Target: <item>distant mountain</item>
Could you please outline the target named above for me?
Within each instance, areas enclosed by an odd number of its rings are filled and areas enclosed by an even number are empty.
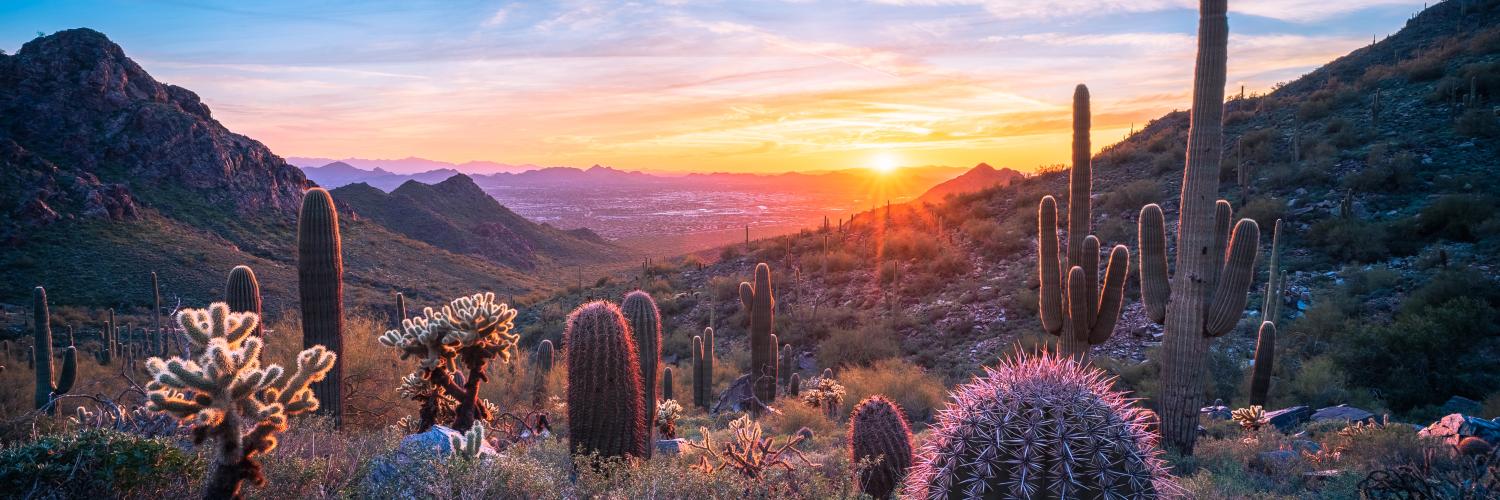
[[[537,169],[542,167],[529,164],[514,165],[488,161],[472,161],[461,163],[453,163],[416,157],[410,157],[399,159],[377,159],[349,158],[339,159],[312,157],[287,157],[288,163],[304,168],[325,166],[335,162],[347,164],[356,168],[369,171],[383,170],[388,173],[401,174],[411,174],[436,170],[460,171],[469,174],[486,174],[506,172],[518,172]]]
[[[544,224],[536,224],[514,213],[489,196],[466,175],[458,174],[430,186],[410,179],[388,194],[365,183],[350,184],[331,191],[337,204],[358,218],[371,220],[409,237],[457,253],[479,256],[511,267],[531,269],[548,260],[571,264],[597,261],[600,255],[618,254],[621,250],[587,230],[563,231]]]
[[[994,187],[1004,187],[1017,180],[1026,177],[1022,173],[1008,168],[996,169],[986,163],[980,163],[964,174],[935,186],[919,197],[917,201],[922,202],[939,203],[949,196],[958,194],[971,193]]]
[[[59,304],[137,307],[149,299],[149,272],[159,272],[165,299],[200,306],[221,296],[226,274],[234,265],[251,265],[259,277],[268,311],[283,310],[296,304],[296,215],[309,179],[257,141],[227,130],[192,91],[156,81],[101,32],[76,28],[31,40],[13,55],[0,54],[0,302],[23,301],[33,286],[44,285]],[[562,233],[502,214],[490,207],[481,213],[488,225],[464,224],[463,229],[520,234],[533,251],[528,257],[507,260],[457,253],[411,237],[409,227],[390,228],[356,214],[341,219],[346,301],[352,307],[386,303],[391,292],[400,290],[416,301],[431,302],[478,290],[520,294],[546,286],[537,276],[515,270],[536,263],[589,258],[579,250],[605,246],[585,235]],[[616,258],[615,254],[600,252],[593,259]],[[462,213],[449,207],[433,210]]]
[[[397,174],[377,167],[372,170],[361,169],[345,162],[340,161],[317,167],[303,167],[302,170],[308,179],[325,188],[333,188],[358,183],[365,183],[384,191],[390,191],[409,181],[414,181],[429,184],[441,182],[455,175],[460,175],[460,171],[449,168],[436,169],[413,174]]]

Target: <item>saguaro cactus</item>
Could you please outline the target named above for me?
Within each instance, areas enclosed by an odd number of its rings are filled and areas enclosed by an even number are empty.
[[[1266,407],[1268,400],[1268,394],[1274,365],[1275,351],[1274,353],[1277,330],[1275,323],[1268,321],[1263,321],[1260,327],[1254,357],[1250,395],[1250,405]]]
[[[162,329],[161,316],[162,302],[158,276],[156,272],[151,272],[151,281],[153,292],[153,304],[152,317],[154,333],[150,338],[152,353],[156,355],[165,355],[165,336]]]
[[[693,367],[692,378],[692,401],[695,406],[706,407],[704,396],[706,392],[704,388],[705,384],[703,350],[703,340],[702,336],[694,336],[691,349]]]
[[[661,334],[661,319],[659,311],[650,294],[643,291],[637,290],[626,295],[621,304],[621,309],[627,320],[636,345],[643,392],[643,401],[642,410],[649,429],[655,427],[655,421],[658,380],[657,376],[660,356]],[[647,449],[647,457],[654,450],[654,446]]]
[[[395,294],[396,302],[396,316],[398,323],[407,319],[407,308],[404,296],[400,291]]]
[[[1091,154],[1089,133],[1091,124],[1088,88],[1082,84],[1075,88],[1074,105],[1073,166],[1070,174],[1067,260],[1062,263],[1057,227],[1057,208],[1055,199],[1051,195],[1041,198],[1038,211],[1039,311],[1044,329],[1049,333],[1061,337],[1060,349],[1064,354],[1086,357],[1090,346],[1102,343],[1112,335],[1123,305],[1124,285],[1128,273],[1129,251],[1124,245],[1116,245],[1111,251],[1102,291],[1098,279],[1100,241],[1095,236],[1087,234],[1090,222]]]
[[[244,312],[253,313],[260,317],[262,310],[262,302],[258,280],[253,270],[249,266],[240,265],[232,269],[228,276],[225,291],[225,301],[231,312]],[[258,336],[263,335],[263,327],[258,321],[252,334]]]
[[[1284,278],[1281,274],[1279,258],[1279,242],[1282,223],[1281,219],[1277,219],[1273,227],[1273,235],[1268,272],[1268,279],[1263,304],[1261,309],[1263,320],[1275,323],[1279,321],[1281,308],[1283,302]]]
[[[790,384],[790,377],[795,371],[794,353],[789,343],[780,347],[778,358],[778,385],[784,388]]]
[[[774,326],[774,303],[769,266],[765,263],[759,263],[755,269],[754,283],[742,282],[739,289],[742,304],[749,314],[750,320],[751,378],[754,396],[765,404],[769,404],[774,401],[776,390],[776,379],[775,348],[772,338]]]
[[[114,315],[114,311],[111,307],[107,312],[105,324],[101,332],[101,336],[102,348],[99,354],[99,360],[101,365],[110,365],[114,359],[116,351],[118,348],[115,336]]]
[[[913,461],[913,454],[910,430],[904,415],[898,406],[883,396],[874,395],[856,405],[851,413],[848,440],[850,444],[850,464],[858,463],[862,460],[877,461],[873,466],[859,470],[857,479],[862,491],[877,499],[889,498],[906,474]]]
[[[55,406],[49,406],[55,398],[68,392],[74,384],[76,373],[76,348],[70,345],[64,350],[64,363],[57,381],[53,382],[53,349],[49,310],[45,288],[38,286],[33,290],[33,354],[35,365],[35,407],[39,409],[46,408],[49,415],[57,413]]]
[[[1202,382],[1207,376],[1206,355],[1210,339],[1231,331],[1244,311],[1258,249],[1259,230],[1254,220],[1241,219],[1230,234],[1231,209],[1227,201],[1216,200],[1222,156],[1223,107],[1228,31],[1226,0],[1201,0],[1200,5],[1199,43],[1187,157],[1181,192],[1175,269],[1179,278],[1168,284],[1164,218],[1160,207],[1154,204],[1142,208],[1139,225],[1142,301],[1151,320],[1166,323],[1160,404],[1161,432],[1167,444],[1184,454],[1191,454],[1197,434],[1198,415],[1202,402]]]
[[[714,381],[716,365],[716,349],[715,332],[712,327],[705,327],[702,335],[703,339],[703,360],[704,368],[703,377],[704,383],[703,390],[705,407],[713,404],[713,399]]]
[[[321,345],[336,353],[342,353],[343,328],[342,271],[341,242],[336,211],[332,197],[323,188],[312,188],[305,194],[299,215],[298,232],[298,271],[304,348]],[[311,386],[321,402],[317,412],[333,417],[336,426],[341,424],[341,391],[342,373],[341,366],[335,364],[327,378]]]
[[[601,457],[618,457],[622,456],[647,457],[650,434],[642,407],[644,403],[637,350],[625,319],[619,308],[608,302],[596,301],[582,305],[570,314],[565,333],[566,353],[568,360],[567,410],[570,428],[569,447],[576,454],[596,453]]]
[[[661,393],[660,397],[663,401],[667,400],[674,399],[673,388],[673,371],[671,367],[663,367],[661,383]]]

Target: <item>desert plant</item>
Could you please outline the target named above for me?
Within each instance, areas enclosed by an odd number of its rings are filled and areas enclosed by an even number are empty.
[[[1274,322],[1264,321],[1260,326],[1253,360],[1252,377],[1249,399],[1251,405],[1263,405],[1267,404],[1275,357],[1275,348],[1277,328]]]
[[[1280,268],[1280,237],[1282,223],[1281,219],[1276,219],[1273,228],[1273,235],[1268,270],[1268,279],[1263,304],[1261,309],[1263,320],[1274,323],[1279,321],[1281,309],[1284,299],[1285,279]]]
[[[451,447],[454,451],[454,455],[465,460],[473,460],[481,456],[486,442],[486,429],[483,422],[476,422],[469,430],[458,436],[449,436]]]
[[[70,344],[64,351],[63,367],[56,381],[53,380],[53,350],[49,308],[45,289],[39,285],[33,289],[33,355],[35,366],[35,392],[34,403],[36,409],[45,409],[48,414],[56,414],[56,407],[52,404],[56,398],[68,392],[74,384],[77,371],[77,361],[76,348]]]
[[[1147,498],[1172,495],[1179,490],[1158,456],[1155,434],[1147,429],[1150,411],[1134,407],[1131,399],[1112,389],[1104,371],[1081,364],[1075,357],[1044,352],[1040,354],[1009,357],[953,392],[953,400],[941,414],[907,479],[904,496],[915,498]]]
[[[102,345],[97,357],[100,364],[106,366],[111,364],[114,358],[118,348],[114,324],[115,320],[114,315],[114,308],[107,309],[105,324],[101,332],[101,341]]]
[[[627,319],[636,345],[644,399],[641,407],[648,426],[653,426],[657,401],[658,370],[660,357],[662,321],[659,309],[649,293],[637,290],[626,295],[619,308]],[[654,447],[647,447],[648,458]]]
[[[835,380],[826,369],[824,375],[809,381],[809,387],[800,393],[801,400],[808,405],[820,409],[831,419],[838,411],[847,393],[846,388]]]
[[[544,372],[550,372],[554,365],[554,346],[551,340],[544,340],[538,345],[537,356],[537,365],[540,370]]]
[[[1231,419],[1238,424],[1244,429],[1250,431],[1254,431],[1258,430],[1267,423],[1263,407],[1259,405],[1253,405],[1249,407],[1236,409],[1231,412]]]
[[[669,399],[674,399],[673,388],[673,371],[671,367],[665,367],[662,373],[662,377],[660,399],[664,400]]]
[[[775,320],[774,311],[775,307],[769,266],[765,263],[760,263],[755,268],[754,283],[742,282],[739,288],[741,302],[750,319],[749,340],[751,353],[750,372],[754,396],[764,404],[770,404],[774,399],[776,394],[777,366],[775,361],[776,347],[772,338]]]
[[[342,283],[343,267],[338,218],[332,196],[323,188],[312,188],[305,193],[298,218],[297,260],[304,349],[320,344],[335,353],[343,352],[343,328],[344,320]],[[341,423],[342,397],[342,371],[340,366],[334,365],[330,376],[314,384],[313,389],[322,403],[319,407],[319,413],[331,416],[337,426]]]
[[[680,404],[673,399],[667,398],[658,403],[654,410],[656,426],[665,439],[676,439],[676,422],[681,416],[682,408]]]
[[[224,295],[224,299],[232,312],[247,312],[260,315],[262,311],[262,302],[258,280],[251,267],[241,265],[232,269],[228,276]],[[263,331],[263,325],[257,323],[254,335],[260,336]]]
[[[794,367],[795,363],[793,351],[790,344],[784,344],[780,346],[778,357],[777,381],[778,387],[784,389],[790,382],[790,377],[795,371]]]
[[[1057,232],[1057,209],[1055,199],[1049,195],[1042,198],[1038,211],[1039,299],[1041,323],[1048,333],[1060,337],[1061,352],[1086,358],[1090,346],[1102,343],[1112,334],[1123,304],[1124,286],[1129,263],[1129,250],[1123,245],[1116,245],[1111,251],[1102,291],[1097,277],[1100,243],[1096,236],[1086,234],[1091,221],[1090,198],[1092,171],[1089,131],[1091,126],[1088,88],[1078,84],[1074,96],[1073,166],[1070,173],[1067,258],[1063,262]],[[1062,273],[1067,274],[1067,282],[1063,282]]]
[[[262,367],[263,340],[250,335],[261,318],[254,313],[232,313],[224,302],[215,302],[207,309],[182,309],[176,319],[200,355],[196,360],[174,357],[170,359],[150,358],[145,364],[153,380],[147,385],[149,409],[167,413],[191,425],[195,442],[213,439],[218,441],[218,453],[204,492],[205,498],[241,498],[241,483],[248,479],[258,485],[265,483],[257,457],[276,448],[276,435],[288,428],[288,417],[316,410],[320,403],[310,385],[324,378],[334,366],[337,355],[323,346],[314,346],[298,353],[295,369],[288,371],[275,363]],[[249,432],[242,433],[248,424]]]
[[[600,457],[648,457],[650,430],[645,412],[641,406],[644,402],[637,350],[625,318],[616,305],[602,301],[594,301],[578,307],[569,316],[565,333],[568,378],[567,407],[569,430],[569,448],[575,453],[585,455],[595,453]]]
[[[801,381],[800,374],[793,373],[789,381],[787,391],[787,395],[795,398],[799,396],[801,385]]]
[[[425,307],[423,315],[403,320],[401,330],[389,330],[378,339],[381,344],[399,350],[402,358],[415,357],[419,359],[419,369],[403,379],[402,396],[421,402],[420,429],[425,430],[435,424],[445,397],[457,401],[452,428],[464,432],[471,428],[476,421],[492,418],[490,411],[479,402],[480,383],[490,380],[485,368],[493,359],[508,364],[520,337],[512,332],[516,311],[505,304],[496,302],[493,293],[478,293],[453,300],[440,311]],[[465,373],[459,379],[460,364]]]
[[[692,345],[693,381],[692,394],[693,404],[696,406],[706,408],[705,389],[706,381],[704,375],[704,349],[702,336],[694,336]]]
[[[699,470],[709,475],[730,467],[748,479],[757,480],[773,467],[780,467],[790,471],[795,468],[787,456],[796,458],[808,467],[818,467],[808,459],[795,447],[807,438],[805,434],[798,434],[779,446],[775,446],[773,438],[764,436],[761,425],[746,416],[742,416],[730,423],[729,429],[732,435],[729,441],[717,446],[712,442],[711,435],[707,428],[699,428],[704,440],[700,442],[688,442],[689,446],[706,452],[700,459]]]
[[[904,477],[912,462],[912,447],[910,430],[903,413],[896,404],[882,396],[876,395],[866,399],[855,406],[851,414],[848,439],[850,448],[851,464],[865,461],[872,464],[859,470],[857,478],[862,491],[875,498],[889,498]]]
[[[1259,228],[1252,219],[1240,220],[1230,232],[1231,209],[1227,201],[1216,201],[1222,155],[1224,98],[1228,32],[1226,0],[1201,0],[1200,5],[1199,44],[1195,73],[1194,104],[1190,114],[1189,144],[1180,197],[1175,269],[1179,279],[1169,285],[1164,222],[1161,208],[1153,203],[1142,208],[1139,221],[1141,299],[1151,320],[1166,324],[1160,401],[1161,431],[1168,445],[1188,455],[1197,436],[1198,413],[1203,399],[1202,383],[1207,372],[1207,352],[1210,339],[1231,331],[1244,311],[1258,248]]]

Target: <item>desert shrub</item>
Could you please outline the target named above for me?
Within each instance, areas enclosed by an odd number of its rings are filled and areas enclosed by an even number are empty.
[[[1451,98],[1457,98],[1461,103],[1469,98],[1469,91],[1472,85],[1480,97],[1493,96],[1500,92],[1500,63],[1488,62],[1481,62],[1466,65],[1459,69],[1456,73],[1445,78],[1435,86],[1428,99],[1434,102],[1445,102]]]
[[[1454,123],[1454,131],[1461,135],[1476,138],[1492,138],[1500,136],[1500,120],[1490,109],[1473,108],[1465,111]]]
[[[1500,418],[1500,392],[1495,392],[1486,397],[1483,402],[1483,408],[1481,415],[1485,418]]]
[[[1339,262],[1372,262],[1390,257],[1390,251],[1386,244],[1387,238],[1387,228],[1382,224],[1355,218],[1327,218],[1312,225],[1306,236],[1306,240],[1312,248]]]
[[[1155,156],[1152,162],[1152,170],[1154,174],[1162,174],[1173,170],[1182,168],[1185,158],[1185,152],[1178,151],[1174,150],[1161,153]]]
[[[846,251],[840,250],[836,250],[825,253],[812,256],[808,258],[811,269],[818,269],[824,272],[833,273],[837,273],[849,271],[858,268],[860,261],[858,257]]]
[[[1296,113],[1298,120],[1304,122],[1317,120],[1325,117],[1329,115],[1332,109],[1333,104],[1331,96],[1318,91],[1300,105],[1297,109]]]
[[[1394,411],[1402,412],[1440,403],[1455,394],[1480,399],[1500,385],[1500,316],[1490,304],[1468,297],[1459,297],[1419,311],[1400,313],[1392,324],[1373,324],[1347,331],[1331,354],[1348,377],[1364,386],[1378,389],[1380,395]],[[1463,349],[1454,349],[1454,339],[1465,339]]]
[[[1481,274],[1462,269],[1454,269],[1441,272],[1412,292],[1402,304],[1402,312],[1419,313],[1423,310],[1442,305],[1461,298],[1469,298],[1494,306],[1500,306],[1500,286],[1489,278]]]
[[[1333,359],[1325,356],[1319,356],[1301,362],[1299,368],[1289,377],[1281,378],[1276,385],[1277,400],[1319,408],[1341,404],[1352,403],[1345,373]]]
[[[106,492],[125,497],[152,497],[169,490],[188,491],[190,487],[186,483],[203,476],[208,464],[203,457],[184,451],[169,439],[147,439],[104,429],[91,429],[78,432],[47,436],[0,451],[0,488],[15,495],[67,498],[87,498]]]
[[[1238,146],[1242,161],[1263,165],[1269,163],[1273,158],[1275,145],[1278,139],[1275,130],[1262,128],[1248,132],[1242,135]]]
[[[1446,71],[1447,58],[1442,50],[1429,50],[1413,58],[1408,59],[1398,64],[1397,70],[1412,83],[1432,81],[1443,77]]]
[[[1137,212],[1146,204],[1159,202],[1162,198],[1161,194],[1163,189],[1159,181],[1147,179],[1139,179],[1125,184],[1114,190],[1106,193],[1101,204],[1104,209],[1111,212]]]
[[[932,235],[903,230],[887,234],[882,249],[882,254],[885,258],[902,260],[931,259],[935,257],[941,249],[936,240]]]
[[[963,253],[955,251],[945,250],[935,259],[931,263],[931,268],[933,272],[942,277],[950,277],[963,274],[968,272],[971,265]]]
[[[941,379],[910,362],[899,359],[885,359],[868,366],[850,368],[840,373],[838,379],[847,389],[846,406],[851,406],[873,395],[882,395],[898,404],[902,409],[911,425],[917,427],[933,418],[935,410],[939,409],[946,397],[947,390]]]
[[[1487,197],[1478,195],[1449,195],[1441,198],[1424,208],[1417,218],[1417,230],[1420,235],[1456,241],[1474,242],[1481,236],[1476,229],[1492,217],[1495,209],[1493,201]]]
[[[864,365],[899,355],[899,341],[894,331],[887,324],[875,324],[870,326],[851,328],[835,328],[831,330],[829,336],[818,345],[816,357],[821,367],[836,367],[846,365]]]
[[[813,431],[815,436],[820,435],[832,435],[841,424],[830,420],[822,409],[810,406],[797,398],[785,397],[777,400],[775,407],[780,413],[773,414],[766,420],[770,430],[783,435],[791,435],[803,428]]]
[[[1248,218],[1256,221],[1264,234],[1263,239],[1269,239],[1271,230],[1276,220],[1285,217],[1286,209],[1286,202],[1281,199],[1266,197],[1255,197],[1240,208],[1234,218]]]
[[[728,276],[713,276],[708,283],[708,287],[712,297],[716,301],[735,301],[739,300],[739,294],[738,290],[740,281]]]

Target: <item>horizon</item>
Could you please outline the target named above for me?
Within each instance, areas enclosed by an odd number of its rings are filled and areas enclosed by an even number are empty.
[[[283,158],[421,158],[454,164],[491,162],[508,165],[602,165],[657,174],[800,172],[925,165],[965,168],[983,162],[1028,172],[1068,161],[1067,109],[1074,84],[1089,84],[1095,100],[1094,151],[1169,112],[1188,108],[1196,5],[1175,0],[1129,3],[1095,0],[1058,7],[1035,1],[926,0],[720,4],[667,0],[621,5],[584,1],[555,6],[520,2],[298,6],[274,3],[259,10],[220,4],[204,6],[115,2],[27,3],[0,7],[0,47],[13,52],[37,33],[87,26],[107,35],[157,78],[196,91],[228,128],[262,142]],[[1397,29],[1423,2],[1401,0],[1351,1],[1279,0],[1231,7],[1230,94],[1265,92]]]

